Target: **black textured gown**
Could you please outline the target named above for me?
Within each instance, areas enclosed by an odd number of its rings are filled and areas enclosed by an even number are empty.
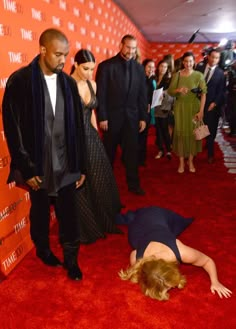
[[[102,142],[96,129],[92,126],[91,121],[92,110],[97,107],[97,99],[91,84],[90,81],[87,81],[91,94],[91,99],[88,104],[82,103],[84,112],[85,137],[87,152],[87,166],[86,179],[84,184],[80,189],[78,195],[78,207],[80,226],[80,239],[81,243],[91,243],[95,241],[99,238],[104,238],[106,233],[123,233],[117,227],[115,223],[115,216],[120,212],[121,204],[117,186],[111,165],[108,159]]]

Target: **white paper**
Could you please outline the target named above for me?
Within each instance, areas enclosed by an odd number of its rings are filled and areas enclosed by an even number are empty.
[[[162,98],[163,92],[163,88],[159,88],[159,89],[154,90],[152,100],[151,108],[161,105],[163,97]]]

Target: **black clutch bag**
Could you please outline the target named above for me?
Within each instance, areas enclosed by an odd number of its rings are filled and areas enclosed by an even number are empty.
[[[202,90],[202,89],[198,87],[196,88],[191,89],[191,92],[195,94],[201,94]]]
[[[201,97],[202,89],[198,87],[194,88],[192,88],[191,91],[192,93],[196,94],[196,95],[200,100]]]

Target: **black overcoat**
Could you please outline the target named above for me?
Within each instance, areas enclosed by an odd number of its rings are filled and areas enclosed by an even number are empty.
[[[42,76],[38,63],[38,57],[36,57],[29,65],[18,70],[11,75],[7,82],[2,104],[3,124],[6,138],[11,158],[10,173],[8,183],[15,180],[18,185],[22,185],[27,180],[35,176],[43,176],[44,123],[44,97],[42,83],[40,76]],[[58,74],[61,85],[65,103],[65,118],[66,145],[69,169],[70,172],[85,172],[85,149],[83,120],[81,103],[76,83],[71,77],[63,72]]]

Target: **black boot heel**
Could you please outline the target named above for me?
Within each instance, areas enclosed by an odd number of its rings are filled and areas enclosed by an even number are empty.
[[[78,265],[78,260],[77,262],[79,247],[79,242],[75,242],[71,243],[63,243],[64,262],[63,266],[67,271],[68,277],[73,280],[81,280],[83,275]]]
[[[74,265],[70,267],[65,267],[67,270],[68,277],[73,280],[80,281],[78,280],[82,280],[82,276],[83,276],[81,271],[78,265]]]

